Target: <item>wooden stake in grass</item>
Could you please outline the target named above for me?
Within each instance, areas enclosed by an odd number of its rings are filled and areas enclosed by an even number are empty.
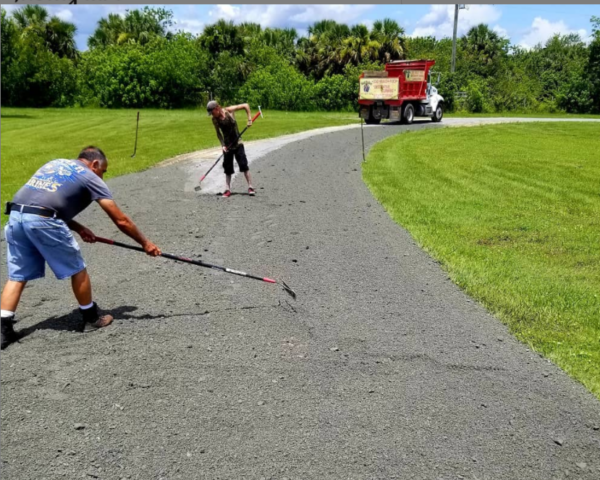
[[[364,139],[364,134],[363,123],[363,119],[361,116],[361,129],[362,147],[362,152],[363,162],[367,161],[366,160],[365,158]]]
[[[139,121],[140,113],[138,110],[137,114],[136,133],[134,149],[134,151],[131,157],[132,158],[134,158],[136,154],[137,146],[138,135],[139,125]]]

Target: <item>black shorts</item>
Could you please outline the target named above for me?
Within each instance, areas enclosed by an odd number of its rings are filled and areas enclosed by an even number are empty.
[[[223,166],[226,175],[234,175],[234,166],[233,162],[234,156],[238,164],[240,172],[245,172],[249,170],[247,158],[245,152],[244,145],[242,144],[235,149],[227,151],[224,156]]]

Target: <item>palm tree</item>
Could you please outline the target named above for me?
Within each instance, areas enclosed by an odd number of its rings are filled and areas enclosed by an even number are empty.
[[[13,18],[20,29],[25,30],[29,28],[33,28],[45,25],[48,19],[48,13],[46,9],[40,5],[27,5],[13,12]]]
[[[249,42],[253,39],[261,37],[262,32],[262,28],[260,24],[249,22],[244,22],[237,26],[239,32],[244,39],[244,41]]]
[[[39,5],[27,5],[13,12],[13,18],[23,38],[33,35],[43,40],[49,50],[61,57],[66,57],[72,59],[77,59],[78,53],[74,37],[77,29],[75,25],[64,21],[55,16],[49,18],[49,14],[45,8]]]
[[[339,50],[339,64],[342,69],[347,63],[357,65],[366,61],[376,60],[378,56],[381,45],[379,41],[373,38],[366,26],[362,25],[354,25],[351,30],[351,36],[344,40]]]
[[[202,34],[198,37],[198,41],[216,58],[221,52],[227,51],[234,55],[239,55],[244,53],[244,39],[240,31],[231,21],[220,20],[214,24],[206,26]]]
[[[340,41],[346,38],[350,35],[350,28],[344,24],[339,24],[334,20],[323,20],[318,22],[317,22],[308,28],[309,35],[318,38],[323,39],[327,38],[331,41]]]
[[[168,10],[160,8],[155,8],[145,7],[142,9],[128,10],[124,18],[117,14],[109,14],[107,18],[103,18],[99,20],[97,27],[92,36],[88,40],[88,44],[89,48],[105,47],[109,45],[121,45],[127,43],[132,43],[147,44],[152,38],[159,37],[164,37],[171,38],[167,28],[172,25],[172,12]]]
[[[374,40],[378,41],[380,45],[379,54],[379,60],[384,63],[393,60],[403,59],[405,50],[404,29],[398,25],[397,21],[387,18],[382,21],[376,21],[373,25],[371,36]]]
[[[503,38],[484,24],[479,24],[469,30],[466,36],[462,38],[463,47],[467,55],[473,58],[476,63],[484,67],[489,67],[506,54],[509,41]]]
[[[123,40],[126,39],[122,35],[126,31],[124,20],[124,18],[117,14],[109,14],[107,18],[103,18],[98,21],[97,27],[92,35],[88,38],[88,47],[92,49],[100,47],[105,47],[109,45],[116,45],[123,42],[119,42],[119,37]]]
[[[333,20],[322,20],[309,27],[309,39],[299,45],[306,50],[298,58],[299,65],[310,70],[305,73],[310,73],[318,79],[328,74],[338,73],[341,65],[341,59],[340,55],[343,44],[351,35],[350,28],[344,24],[339,24]]]
[[[295,29],[291,28],[266,28],[262,33],[262,40],[265,44],[274,48],[279,52],[290,58],[293,56],[296,46],[298,35]]]
[[[127,35],[127,41],[132,40],[137,43],[144,44],[149,42],[152,37],[159,36],[164,37],[166,33],[166,27],[171,25],[172,13],[163,9],[158,9],[146,7],[142,10],[136,9],[128,12],[125,17],[124,21],[125,27],[125,32]]]
[[[60,20],[60,19],[54,15],[46,25],[46,41],[51,51],[57,54],[61,57],[66,57],[72,59],[77,58],[79,54],[77,49],[75,40],[76,28],[74,24]]]

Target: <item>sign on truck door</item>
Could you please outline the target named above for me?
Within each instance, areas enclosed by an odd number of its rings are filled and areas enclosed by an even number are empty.
[[[396,76],[395,78],[360,78],[360,86],[359,99],[364,100],[397,100],[399,93],[399,80]]]
[[[405,79],[406,81],[417,82],[423,82],[425,79],[425,72],[422,70],[406,70],[404,71]]]

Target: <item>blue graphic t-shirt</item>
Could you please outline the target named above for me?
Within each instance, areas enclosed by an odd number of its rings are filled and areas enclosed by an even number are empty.
[[[105,182],[82,162],[78,160],[57,159],[49,162],[40,168],[31,178],[16,194],[11,202],[19,204],[42,207],[55,210],[60,218],[65,221],[69,221],[95,201],[102,199],[112,199],[112,195]]]

